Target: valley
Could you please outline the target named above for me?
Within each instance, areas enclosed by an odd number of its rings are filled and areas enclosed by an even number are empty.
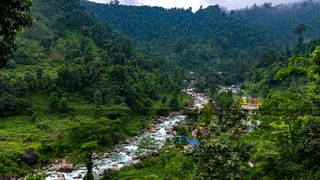
[[[33,180],[60,180],[83,179],[87,180],[158,179],[191,179],[195,180],[212,179],[320,179],[319,151],[320,97],[320,1],[313,0],[279,4],[264,3],[259,5],[255,4],[239,9],[230,9],[214,4],[194,10],[190,8],[168,8],[112,1],[103,4],[85,0],[15,0],[0,2],[0,180],[22,179]],[[246,3],[239,1],[242,6]]]
[[[125,143],[119,144],[114,146],[113,152],[94,155],[93,162],[93,173],[96,178],[94,179],[99,179],[99,176],[103,178],[104,171],[109,169],[118,170],[124,166],[128,166],[139,162],[139,159],[148,158],[149,155],[146,153],[155,153],[165,145],[166,141],[172,141],[175,136],[177,132],[172,130],[177,126],[183,124],[186,117],[179,112],[172,112],[166,117],[159,117],[153,122],[148,131],[144,131],[137,136],[131,138],[125,141]],[[86,175],[87,171],[85,167],[77,167],[73,168],[72,166],[62,162],[62,160],[60,164],[56,164],[52,165],[48,169],[44,171],[42,170],[36,173],[42,173],[50,175],[46,179],[50,180],[59,179],[59,178],[68,180],[77,179],[82,179]],[[189,107],[194,107],[198,110],[200,110],[200,106],[202,106],[208,102],[208,98],[200,93],[193,97],[193,102]],[[154,139],[156,145],[155,149],[142,149],[138,147],[142,140],[149,137]],[[63,171],[71,171],[64,174]],[[195,94],[190,91],[187,91],[192,94],[190,95]],[[138,151],[144,151],[139,153]]]

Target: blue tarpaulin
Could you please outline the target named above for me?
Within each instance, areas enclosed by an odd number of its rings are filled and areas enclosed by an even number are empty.
[[[177,141],[182,143],[186,143],[192,146],[193,147],[197,146],[199,143],[199,141],[198,140],[184,137],[179,136],[181,137],[177,137],[176,140]]]

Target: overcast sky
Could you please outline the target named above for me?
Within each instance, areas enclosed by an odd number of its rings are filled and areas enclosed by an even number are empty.
[[[207,7],[209,5],[213,5],[218,4],[223,7],[225,7],[229,9],[236,9],[243,8],[249,6],[249,7],[253,5],[254,3],[258,4],[262,4],[267,1],[267,2],[271,2],[274,5],[284,3],[288,3],[292,2],[301,1],[302,0],[119,0],[121,4],[139,5],[143,5],[160,6],[167,8],[177,7],[181,7],[185,8],[192,7],[193,11],[194,11],[198,10],[201,5],[203,5],[203,7]],[[103,3],[107,3],[111,1],[109,0],[90,0],[93,1]]]

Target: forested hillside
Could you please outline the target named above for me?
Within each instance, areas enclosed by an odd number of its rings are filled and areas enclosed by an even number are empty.
[[[320,128],[320,1],[310,1],[274,6],[269,4],[231,11],[215,5],[194,12],[190,9],[167,9],[159,7],[121,5],[116,0],[109,4],[99,4],[84,0],[13,0],[0,2],[0,180],[24,177],[28,179],[60,179],[65,180],[78,179],[93,180],[97,178],[106,179],[302,179],[319,179],[320,175]]]
[[[319,35],[320,4],[312,1],[301,3],[273,6],[267,3],[261,6],[254,6],[248,9],[228,11],[218,6],[211,6],[199,10],[194,13],[189,9],[166,9],[159,7],[115,5],[116,4],[98,4],[83,0],[82,4],[100,19],[111,24],[116,29],[123,32],[144,47],[153,49],[167,54],[171,60],[177,62],[184,67],[204,74],[210,71],[218,71],[225,72],[228,78],[226,83],[230,83],[241,82],[246,78],[242,72],[246,72],[254,61],[263,54],[266,49],[275,48],[284,50],[288,47],[293,47],[298,40],[299,36],[309,39]],[[296,29],[301,25],[306,28]]]
[[[289,63],[290,59],[299,56],[304,56],[308,57],[316,48],[320,44],[320,40],[316,38],[316,39],[306,42],[299,44],[293,49],[281,50],[272,49],[268,50],[259,58],[258,58],[256,63],[252,65],[247,76],[246,81],[242,83],[242,87],[246,90],[247,94],[251,94],[259,96],[264,97],[273,91],[284,91],[288,89],[296,89],[303,92],[306,88],[306,82],[307,82],[305,78],[289,78],[284,81],[281,81],[275,77],[277,72],[282,68],[286,67]]]
[[[152,116],[158,113],[165,113],[172,109],[179,109],[183,104],[184,98],[179,95],[182,83],[183,71],[176,69],[164,60],[151,53],[144,55],[129,39],[113,30],[110,26],[97,20],[84,9],[77,0],[36,0],[32,9],[33,19],[32,28],[25,28],[16,40],[18,49],[10,58],[7,64],[2,63],[7,67],[0,69],[0,177],[26,175],[31,169],[41,165],[46,165],[50,160],[66,156],[76,162],[87,162],[85,153],[91,153],[92,150],[84,149],[83,144],[90,143],[95,147],[95,151],[105,151],[117,142],[137,133],[148,124]],[[173,100],[176,104],[160,103],[164,97],[169,102]]]

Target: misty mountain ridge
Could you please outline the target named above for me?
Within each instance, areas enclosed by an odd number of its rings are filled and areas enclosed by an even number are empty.
[[[217,5],[201,9],[195,13],[188,9],[175,8],[167,9],[160,7],[138,6],[99,4],[82,0],[82,5],[99,19],[109,24],[115,29],[125,34],[141,47],[154,50],[175,58],[171,61],[176,61],[186,68],[191,70],[195,70],[201,72],[209,72],[208,68],[212,68],[222,72],[223,69],[229,72],[238,72],[242,69],[248,68],[268,49],[273,48],[285,50],[288,47],[294,47],[298,40],[298,35],[295,30],[299,25],[303,24],[306,28],[302,35],[306,41],[320,36],[320,3],[317,1],[309,1],[273,6],[269,3],[259,6],[254,6],[250,8],[229,11]],[[241,82],[241,76],[234,74]],[[236,61],[238,65],[229,66]]]

